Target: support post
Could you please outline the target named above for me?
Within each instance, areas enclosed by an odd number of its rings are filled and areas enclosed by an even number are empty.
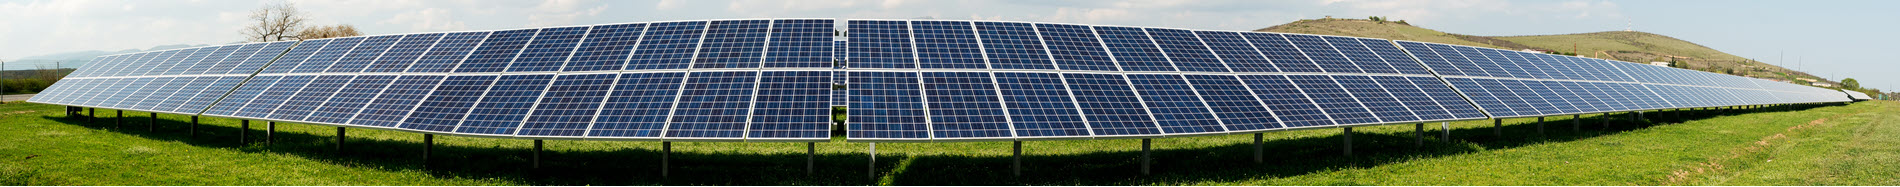
[[[1423,146],[1424,134],[1423,123],[1418,123],[1416,124],[1415,125],[1415,147],[1421,147]]]
[[[1254,133],[1253,144],[1253,161],[1258,164],[1264,162],[1263,155],[1263,133]]]
[[[196,130],[200,123],[199,122],[199,116],[191,116],[190,119],[191,123],[188,127],[188,129],[190,137],[195,138],[197,134]]]
[[[340,153],[343,151],[343,147],[346,135],[346,128],[342,127],[336,127],[336,133],[335,148],[336,152]]]
[[[1352,127],[1344,127],[1342,135],[1343,139],[1344,146],[1343,153],[1346,156],[1352,156]]]
[[[1013,176],[1021,176],[1021,168],[1022,146],[1022,141],[1013,141],[1013,147],[1012,152],[1013,154],[1012,159],[1012,163],[1011,167]]]
[[[272,143],[274,138],[273,137],[275,129],[276,122],[272,121],[267,121],[267,127],[264,141],[267,145]],[[431,136],[424,136],[432,138],[432,134]]]
[[[1537,120],[1537,130],[1540,136],[1541,135],[1545,135],[1545,117],[1538,117]]]
[[[92,108],[86,108],[86,116],[87,123],[91,123],[95,122],[96,116],[96,109]]]
[[[1573,126],[1573,131],[1581,132],[1580,126],[1581,122],[1580,114],[1573,114],[1572,118]]]
[[[1449,122],[1441,122],[1441,141],[1450,141],[1450,133],[1448,125]]]
[[[1494,118],[1494,136],[1498,136],[1496,137],[1502,138],[1502,131],[1501,127],[1502,121],[1501,123],[1502,118]]]
[[[662,144],[662,152],[660,173],[662,177],[669,177],[669,169],[671,149],[671,142],[663,141]]]
[[[867,174],[869,178],[873,179],[877,178],[876,168],[875,164],[876,156],[875,142],[871,142],[869,145],[869,163],[867,169]]]
[[[815,142],[807,142],[807,165],[806,163],[807,175],[808,177],[812,175],[815,171],[814,163],[815,161]]]
[[[250,125],[250,124],[249,120],[241,120],[240,126],[240,130],[238,140],[239,138],[239,143],[242,144],[248,143],[248,133]]]
[[[148,119],[148,132],[155,132],[155,127],[158,122],[158,118],[157,117],[158,113],[154,112],[152,113],[147,113],[149,114]]]
[[[122,110],[115,110],[115,125],[114,129],[121,129],[124,123],[124,114],[123,116],[124,111]]]
[[[1600,116],[1602,125],[1605,130],[1608,130],[1610,126],[1610,122],[1611,114],[1607,113],[1604,113]]]
[[[541,164],[540,163],[541,154],[543,150],[543,140],[539,139],[534,139],[533,144],[532,163],[531,168],[535,169],[539,169]]]
[[[1142,141],[1141,169],[1141,175],[1147,175],[1151,174],[1151,152],[1150,148],[1151,143],[1151,139],[1144,138]]]
[[[423,142],[424,146],[422,157],[425,169],[430,163],[433,150],[433,134],[424,134],[423,138]]]

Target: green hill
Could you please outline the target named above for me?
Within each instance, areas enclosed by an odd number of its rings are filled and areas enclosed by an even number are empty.
[[[1403,22],[1327,18],[1323,19],[1302,20],[1256,30],[1266,32],[1301,33],[1379,38],[1476,46],[1515,50],[1529,49],[1579,54],[1583,56],[1641,63],[1654,62],[1677,62],[1674,67],[1688,69],[1770,79],[1792,80],[1800,84],[1807,83],[1794,78],[1806,78],[1834,83],[1808,74],[1748,59],[1672,37],[1651,33],[1628,31],[1613,31],[1571,34],[1516,36],[1477,36],[1448,33],[1420,27]]]

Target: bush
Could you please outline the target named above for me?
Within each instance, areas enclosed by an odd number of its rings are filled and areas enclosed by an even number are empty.
[[[4,80],[0,80],[0,87],[4,87],[4,94],[26,94],[37,93],[49,87],[53,83],[47,81],[35,79],[6,79]]]

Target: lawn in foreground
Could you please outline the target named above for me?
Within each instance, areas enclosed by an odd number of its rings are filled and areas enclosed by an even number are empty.
[[[351,128],[343,153],[334,151],[334,127],[280,123],[274,144],[261,143],[262,122],[252,123],[252,143],[239,144],[237,120],[205,117],[198,137],[188,137],[184,131],[188,117],[163,114],[155,132],[145,131],[145,112],[128,112],[128,125],[116,130],[110,117],[93,122],[62,116],[59,106],[15,102],[1,105],[0,141],[13,142],[0,145],[0,185],[655,185],[997,185],[1020,184],[1053,185],[1303,185],[1363,184],[1368,185],[1593,185],[1664,184],[1672,173],[1796,125],[1823,118],[1866,111],[1893,113],[1887,102],[1797,109],[1755,111],[1728,116],[1690,115],[1687,123],[1658,122],[1648,127],[1620,119],[1606,128],[1595,115],[1584,115],[1583,131],[1571,131],[1569,117],[1553,117],[1541,137],[1530,119],[1508,119],[1502,137],[1493,136],[1489,120],[1450,123],[1452,140],[1437,140],[1439,131],[1431,131],[1423,148],[1415,148],[1411,125],[1400,125],[1354,128],[1355,157],[1342,156],[1340,129],[1266,132],[1266,163],[1252,163],[1251,135],[1208,136],[1154,139],[1154,176],[1139,175],[1139,139],[1024,142],[1024,177],[1010,176],[1010,142],[912,143],[878,143],[876,173],[868,173],[867,143],[839,141],[817,143],[816,172],[806,176],[804,143],[724,143],[674,142],[670,177],[659,177],[660,142],[594,141],[548,141],[540,169],[530,169],[531,140],[437,136],[435,157],[426,166],[421,159],[421,134]],[[1674,121],[1654,112],[1644,115],[1656,121]],[[100,116],[111,116],[110,110],[99,110]]]

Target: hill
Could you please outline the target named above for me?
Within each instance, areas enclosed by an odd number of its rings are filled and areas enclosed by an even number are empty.
[[[1298,21],[1255,30],[1256,31],[1350,36],[1417,41],[1476,46],[1515,50],[1529,49],[1578,54],[1582,56],[1640,63],[1653,62],[1676,62],[1673,67],[1711,72],[1770,79],[1791,80],[1798,84],[1808,83],[1795,78],[1805,78],[1838,84],[1812,75],[1752,60],[1672,37],[1650,33],[1630,31],[1613,31],[1571,34],[1515,36],[1479,36],[1450,33],[1415,26],[1405,22],[1379,21],[1356,19],[1325,18]]]
[[[65,52],[34,56],[26,57],[10,60],[4,60],[8,63],[4,68],[10,70],[25,69],[41,69],[58,67],[67,68],[73,68],[82,66],[97,57],[107,55],[133,53],[144,51],[152,51],[194,47],[207,46],[203,44],[194,45],[188,44],[175,44],[171,45],[161,45],[142,50],[138,49],[129,49],[117,51],[110,51],[94,50]]]

